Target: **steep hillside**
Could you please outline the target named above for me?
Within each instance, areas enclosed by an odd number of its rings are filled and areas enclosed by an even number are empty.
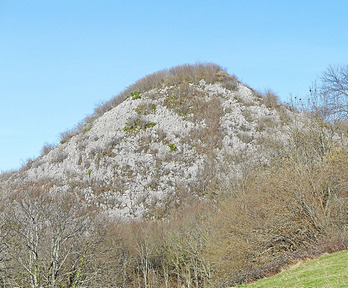
[[[0,287],[164,287],[229,287],[251,282],[274,274],[296,260],[347,249],[348,245],[348,161],[347,130],[344,121],[332,122],[318,113],[318,109],[299,112],[294,108],[279,103],[277,98],[271,91],[262,95],[243,84],[216,64],[200,64],[179,66],[152,74],[138,81],[119,95],[96,109],[94,113],[70,131],[62,133],[60,143],[55,146],[45,145],[39,158],[27,162],[20,170],[0,174]]]
[[[20,170],[12,175],[7,183],[11,183],[12,188],[29,182],[52,183],[52,189],[76,190],[86,199],[115,215],[131,217],[161,217],[170,206],[178,200],[178,194],[187,193],[203,197],[224,190],[233,184],[243,173],[246,167],[266,165],[275,152],[274,147],[278,145],[286,145],[288,140],[288,132],[301,117],[286,106],[279,104],[275,95],[269,93],[263,96],[237,81],[235,77],[227,74],[217,65],[210,64],[198,66],[182,65],[166,72],[162,72],[145,77],[140,82],[157,75],[156,86],[141,91],[129,89],[124,100],[114,107],[108,107],[107,111],[89,118],[76,129],[63,134],[62,140],[55,148],[31,162]]]

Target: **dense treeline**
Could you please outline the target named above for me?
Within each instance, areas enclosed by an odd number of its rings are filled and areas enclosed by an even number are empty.
[[[257,279],[275,273],[282,267],[298,258],[346,249],[348,245],[348,188],[348,156],[346,115],[342,109],[346,102],[339,106],[340,110],[336,113],[333,106],[329,110],[342,118],[332,121],[324,108],[325,102],[317,101],[306,123],[300,121],[298,127],[291,128],[288,145],[279,145],[276,138],[267,145],[273,145],[274,157],[267,166],[258,167],[245,171],[243,179],[233,185],[222,185],[219,194],[199,199],[182,190],[179,199],[174,198],[165,215],[162,213],[158,220],[146,220],[128,221],[124,219],[116,219],[89,203],[79,195],[69,192],[52,192],[54,183],[32,183],[1,194],[0,217],[0,287],[224,287]]]

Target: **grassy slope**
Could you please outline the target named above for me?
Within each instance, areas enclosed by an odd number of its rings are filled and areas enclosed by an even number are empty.
[[[272,277],[263,279],[248,285],[241,285],[237,287],[257,288],[288,287],[286,288],[293,287],[311,287],[315,288],[324,287],[348,287],[348,250],[335,253],[334,254],[326,255],[314,260],[312,260],[296,268],[287,270]]]

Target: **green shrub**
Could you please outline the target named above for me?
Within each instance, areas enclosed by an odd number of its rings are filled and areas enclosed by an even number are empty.
[[[177,149],[176,145],[173,143],[168,144],[169,147],[172,152],[176,151]]]
[[[141,92],[137,91],[133,91],[135,92],[131,92],[131,94],[129,95],[131,95],[133,100],[140,99],[141,99],[141,95],[140,97]]]
[[[126,125],[123,130],[126,132],[133,132],[139,129],[145,129],[154,127],[157,123],[153,122],[149,122],[144,119],[139,118],[135,118],[135,119],[130,120],[130,122],[126,123]]]
[[[146,128],[150,128],[154,127],[157,123],[153,122],[149,122],[151,123],[147,123],[143,126]]]
[[[135,108],[134,111],[139,115],[143,114],[142,113],[142,112],[139,108]]]
[[[131,132],[135,130],[136,128],[137,130],[138,125],[138,121],[134,121],[130,123],[126,123],[126,125],[123,130],[126,132]]]
[[[157,105],[150,103],[143,103],[133,110],[139,115],[145,115],[153,113],[156,111]]]

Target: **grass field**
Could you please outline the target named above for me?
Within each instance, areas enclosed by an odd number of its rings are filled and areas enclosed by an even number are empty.
[[[294,287],[298,288],[303,287],[307,288],[311,287],[320,288],[329,288],[348,287],[348,250],[336,253],[325,255],[317,259],[311,260],[303,264],[301,264],[297,267],[291,268],[281,273],[271,277],[263,279],[247,285],[239,285],[238,288],[246,287],[249,288],[265,288]]]

